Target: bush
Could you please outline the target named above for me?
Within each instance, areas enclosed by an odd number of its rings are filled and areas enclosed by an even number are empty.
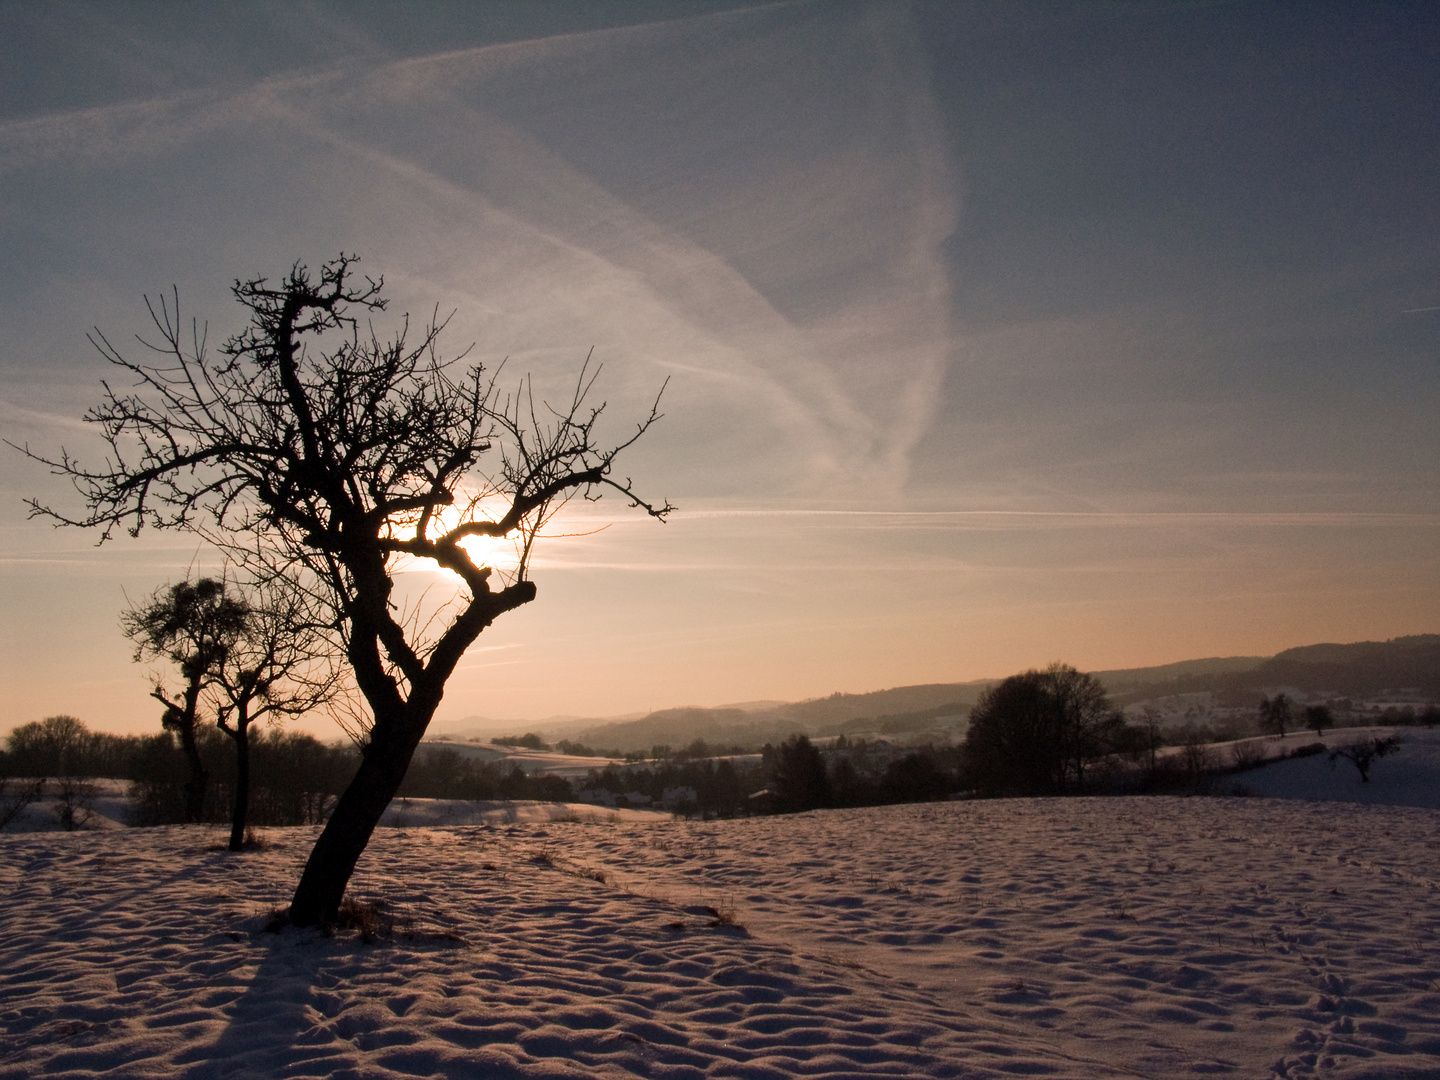
[[[1231,765],[1238,771],[1250,770],[1257,767],[1265,762],[1265,752],[1263,744],[1252,740],[1244,740],[1233,743],[1230,749]]]

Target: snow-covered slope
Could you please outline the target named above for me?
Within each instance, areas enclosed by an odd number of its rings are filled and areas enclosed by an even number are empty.
[[[1006,800],[892,807],[720,822],[565,822],[380,830],[362,862],[351,895],[380,901],[403,922],[394,935],[365,945],[353,932],[265,931],[270,910],[286,901],[315,830],[265,830],[266,848],[230,855],[216,830],[193,828],[0,835],[0,1078],[281,1076],[670,1077],[1046,1076],[1437,1077],[1440,1065],[1440,811],[1273,799],[1139,799]]]
[[[1406,727],[1327,730],[1319,741],[1313,732],[1292,733],[1283,740],[1266,739],[1269,749],[1282,751],[1323,740],[1328,750],[1365,739],[1397,737],[1402,741],[1394,754],[1374,762],[1368,782],[1362,781],[1358,769],[1343,759],[1332,762],[1326,753],[1280,761],[1224,779],[1219,789],[1277,798],[1339,801],[1440,809],[1440,728]]]

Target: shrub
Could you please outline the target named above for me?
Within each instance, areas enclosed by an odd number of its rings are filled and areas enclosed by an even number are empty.
[[[1233,743],[1230,749],[1230,756],[1233,767],[1238,771],[1253,769],[1265,762],[1265,750],[1262,744],[1252,740],[1245,740]]]

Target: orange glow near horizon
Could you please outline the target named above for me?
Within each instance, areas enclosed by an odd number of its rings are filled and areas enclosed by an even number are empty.
[[[109,448],[84,417],[118,373],[85,344],[91,326],[131,350],[151,331],[143,298],[175,290],[214,350],[246,324],[229,284],[357,252],[390,306],[372,315],[378,340],[434,315],[445,322],[435,359],[484,366],[542,427],[562,417],[588,361],[596,445],[626,445],[662,391],[661,420],[625,447],[612,478],[680,509],[661,526],[611,491],[596,505],[578,495],[542,527],[526,570],[537,596],[489,625],[446,687],[437,722],[485,716],[521,723],[1001,677],[1055,661],[1104,670],[1440,631],[1440,253],[1433,241],[1440,140],[1440,96],[1431,91],[1440,5],[1341,3],[1334,19],[1275,4],[1030,4],[706,3],[451,5],[396,32],[387,5],[325,5],[326,35],[303,4],[266,7],[265,32],[226,5],[61,5],[0,4],[6,114],[1,119],[0,432],[10,443],[100,466]],[[83,517],[84,494],[25,455],[0,447],[0,729],[68,712],[97,730],[154,731],[159,716],[116,620],[128,601],[223,561],[194,534],[150,529],[110,540],[27,517],[26,498]],[[395,602],[413,624],[435,630],[465,597],[458,576],[426,560],[396,556]],[[470,498],[493,520],[504,510],[486,480],[499,448],[485,455],[428,533],[458,526]],[[462,542],[499,589],[519,568],[515,535]]]

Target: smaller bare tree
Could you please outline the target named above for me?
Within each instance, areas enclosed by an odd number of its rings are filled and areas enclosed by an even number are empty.
[[[73,775],[61,775],[56,778],[56,797],[55,810],[56,820],[65,832],[87,828],[95,817],[94,802],[97,794],[96,785],[89,779]]]
[[[1266,759],[1264,746],[1261,741],[1246,739],[1233,742],[1229,749],[1230,758],[1232,767],[1238,771],[1253,769],[1263,763]]]
[[[1143,732],[1145,752],[1148,760],[1149,773],[1153,776],[1157,768],[1157,751],[1164,743],[1161,714],[1155,707],[1146,705],[1139,728]]]
[[[267,584],[256,599],[245,601],[247,614],[240,632],[213,668],[211,690],[217,726],[235,743],[235,784],[229,850],[242,850],[248,821],[250,789],[250,725],[261,718],[275,721],[302,714],[333,699],[340,681],[333,645],[300,590],[278,579]]]
[[[1308,729],[1313,730],[1318,737],[1323,731],[1335,726],[1335,718],[1330,708],[1323,704],[1306,706],[1304,711],[1305,725]]]
[[[1215,770],[1217,764],[1215,752],[1210,746],[1204,733],[1200,730],[1190,729],[1184,736],[1179,757],[1182,768],[1195,789],[1199,790],[1205,787],[1210,774]]]
[[[228,589],[224,579],[204,578],[161,587],[146,601],[121,613],[122,630],[135,644],[135,661],[162,659],[175,664],[180,670],[183,688],[173,697],[158,678],[151,696],[165,706],[161,726],[178,734],[192,774],[186,786],[186,821],[201,821],[209,777],[195,739],[202,693],[213,683],[216,671],[243,630],[250,613],[247,603]]]
[[[1275,733],[1284,738],[1292,717],[1292,702],[1286,694],[1278,693],[1272,698],[1262,697],[1259,708],[1259,725],[1261,730]]]
[[[1398,735],[1389,737],[1366,739],[1335,748],[1329,752],[1329,759],[1333,769],[1337,760],[1342,758],[1352,763],[1359,772],[1362,783],[1368,783],[1370,778],[1369,774],[1374,761],[1398,751],[1402,741]]]
[[[20,818],[28,807],[42,796],[44,787],[44,778],[0,778],[0,832],[14,821]]]

